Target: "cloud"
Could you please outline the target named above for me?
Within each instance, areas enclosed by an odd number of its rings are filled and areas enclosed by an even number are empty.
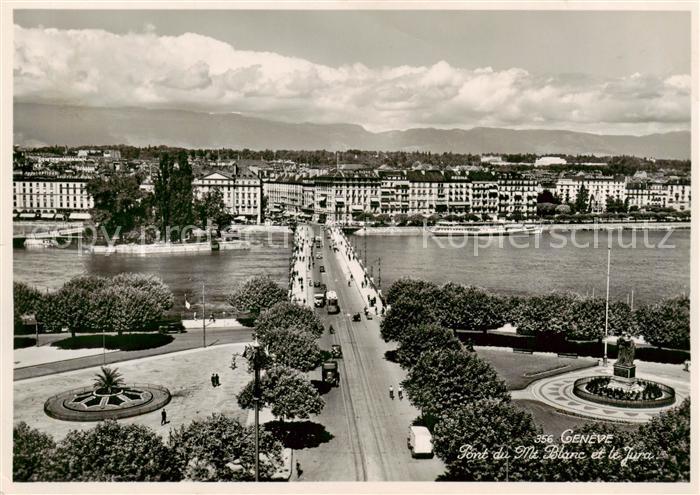
[[[520,68],[497,70],[490,67],[471,69],[455,67],[440,59],[430,66],[403,66],[371,68],[359,63],[332,67],[274,53],[240,50],[227,43],[195,33],[160,37],[152,26],[137,33],[116,34],[101,30],[67,30],[15,27],[14,89],[16,101],[69,104],[89,106],[168,108],[213,112],[237,112],[285,121],[332,122],[357,123],[373,131],[426,126],[442,127],[505,126],[517,128],[557,128],[597,132],[639,133],[689,128],[691,78],[685,73],[662,78],[639,71],[622,78],[603,78],[580,74],[532,74]]]

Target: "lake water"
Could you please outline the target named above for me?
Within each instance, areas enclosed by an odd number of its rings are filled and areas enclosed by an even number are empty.
[[[606,238],[602,233],[578,232],[575,242],[589,247],[575,247],[568,236],[566,246],[560,247],[563,240],[550,233],[532,237],[486,239],[460,238],[453,241],[420,236],[349,236],[362,258],[366,238],[367,258],[373,261],[375,279],[379,274],[377,258],[381,257],[382,287],[387,288],[396,279],[405,276],[427,279],[440,283],[451,281],[483,287],[501,293],[520,295],[568,290],[604,296],[607,257]],[[183,311],[185,293],[191,302],[200,302],[204,282],[208,310],[223,311],[230,309],[225,298],[238,283],[253,275],[267,274],[286,288],[291,247],[287,237],[280,235],[251,237],[251,250],[228,251],[196,254],[135,256],[131,255],[86,255],[70,249],[14,250],[14,278],[42,288],[57,288],[74,276],[89,273],[109,275],[130,271],[157,274],[168,284],[175,296],[175,312]],[[619,242],[615,232],[611,263],[611,298],[625,300],[633,288],[636,304],[652,302],[661,298],[690,292],[690,230],[678,230],[662,243],[673,248],[659,248],[666,232],[647,232],[646,243],[642,232],[621,231]],[[529,244],[521,249],[510,242]],[[636,247],[620,247],[631,245],[635,239]]]
[[[372,263],[375,281],[379,274],[377,258],[381,257],[381,284],[386,290],[398,277],[409,276],[441,283],[452,281],[486,288],[501,293],[520,295],[558,291],[567,291],[604,296],[606,287],[607,233],[586,231],[576,233],[573,240],[580,248],[573,245],[570,233],[559,232],[519,238],[456,238],[452,240],[420,236],[350,236],[359,256],[363,259],[366,238],[367,259]],[[649,303],[664,297],[690,293],[690,230],[676,230],[668,237],[666,232],[621,231],[612,233],[610,294],[612,299],[625,300],[633,289],[635,303]]]
[[[123,272],[138,272],[158,275],[172,289],[175,299],[174,312],[184,311],[185,293],[191,303],[200,304],[202,296],[202,286],[204,282],[207,313],[211,310],[218,312],[231,310],[225,299],[237,284],[251,276],[266,274],[286,288],[288,281],[289,259],[291,252],[291,238],[282,234],[258,235],[250,235],[245,238],[251,242],[251,249],[201,253],[190,253],[140,256],[119,254],[103,255],[80,254],[77,249],[13,249],[15,279],[42,288],[56,289],[71,278],[83,274],[113,275]]]

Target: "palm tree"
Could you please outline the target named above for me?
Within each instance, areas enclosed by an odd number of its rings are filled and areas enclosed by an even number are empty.
[[[108,368],[103,366],[101,369],[101,373],[96,374],[95,377],[94,386],[99,389],[107,389],[108,394],[112,394],[112,389],[121,387],[124,383],[124,381],[117,369]]]

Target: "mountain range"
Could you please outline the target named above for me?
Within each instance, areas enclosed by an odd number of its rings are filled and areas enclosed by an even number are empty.
[[[123,144],[136,146],[163,145],[197,148],[340,150],[355,149],[393,151],[419,151],[469,153],[553,153],[639,156],[672,159],[690,159],[690,132],[680,131],[641,136],[621,135],[603,135],[561,130],[517,130],[501,128],[477,127],[466,129],[415,128],[399,131],[371,132],[358,125],[346,124],[287,123],[233,113],[210,113],[176,110],[132,108],[103,108],[15,102],[14,107],[14,141],[16,145],[27,146],[61,145],[76,146]]]

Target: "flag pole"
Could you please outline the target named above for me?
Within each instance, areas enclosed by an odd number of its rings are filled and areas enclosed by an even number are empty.
[[[206,347],[206,320],[205,297],[205,285],[203,282],[202,287],[202,317],[203,339],[203,347],[207,348]]]
[[[605,330],[604,347],[603,366],[607,366],[607,361],[608,357],[607,350],[607,345],[609,313],[609,298],[610,276],[610,266],[611,248],[609,245],[608,250],[607,267],[606,290],[606,299],[605,322]]]

